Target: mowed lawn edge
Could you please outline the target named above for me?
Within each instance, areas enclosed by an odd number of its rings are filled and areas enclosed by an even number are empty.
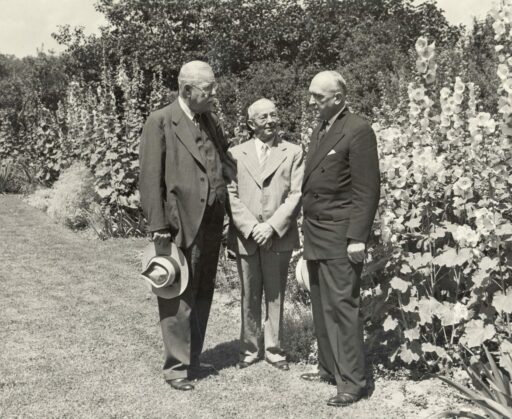
[[[310,366],[292,364],[290,372],[280,372],[264,362],[243,370],[236,369],[239,329],[239,304],[235,296],[217,291],[211,313],[202,360],[215,366],[216,372],[197,380],[195,392],[173,391],[163,380],[161,372],[162,346],[155,298],[139,278],[139,254],[148,241],[144,239],[89,240],[55,223],[43,213],[30,207],[17,196],[0,194],[0,418],[88,417],[93,418],[309,418],[400,418],[423,417],[450,407],[463,406],[463,402],[436,378],[420,382],[380,379],[375,382],[371,397],[343,410],[329,407],[324,402],[335,393],[335,387],[319,383],[307,383],[299,379],[301,373],[310,370]]]

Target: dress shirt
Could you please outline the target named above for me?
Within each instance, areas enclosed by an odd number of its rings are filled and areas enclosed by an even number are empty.
[[[256,151],[258,159],[261,163],[264,152],[263,149],[267,147],[268,149],[267,156],[267,158],[270,152],[270,148],[274,145],[275,139],[270,140],[272,141],[266,142],[266,143],[259,139],[259,138],[255,137],[255,141]]]

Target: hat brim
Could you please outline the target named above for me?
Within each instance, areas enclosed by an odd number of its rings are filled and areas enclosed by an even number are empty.
[[[167,299],[175,298],[182,294],[187,288],[189,281],[189,271],[187,262],[185,256],[179,247],[178,248],[174,242],[169,242],[166,246],[155,242],[150,242],[144,250],[142,258],[142,270],[145,270],[152,259],[156,256],[162,256],[171,257],[179,267],[180,273],[175,282],[171,286],[158,288],[151,286],[151,289],[154,294],[162,298]]]
[[[295,272],[297,281],[301,289],[310,292],[310,286],[309,273],[307,267],[307,263],[301,256],[297,262]]]

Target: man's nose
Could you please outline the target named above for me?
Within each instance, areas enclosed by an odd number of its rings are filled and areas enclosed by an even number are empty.
[[[309,104],[311,106],[316,104],[316,102],[313,96],[311,95],[309,99],[308,105]]]

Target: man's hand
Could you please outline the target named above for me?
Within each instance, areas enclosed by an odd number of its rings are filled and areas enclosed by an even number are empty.
[[[348,257],[352,263],[360,263],[364,261],[365,255],[366,246],[365,243],[352,240],[349,244],[347,248]]]
[[[251,234],[254,239],[259,246],[265,246],[270,241],[272,236],[274,232],[273,228],[267,223],[260,223],[255,226],[252,231]]]
[[[157,244],[162,245],[168,244],[172,239],[171,233],[167,230],[161,230],[153,232],[153,239]]]

